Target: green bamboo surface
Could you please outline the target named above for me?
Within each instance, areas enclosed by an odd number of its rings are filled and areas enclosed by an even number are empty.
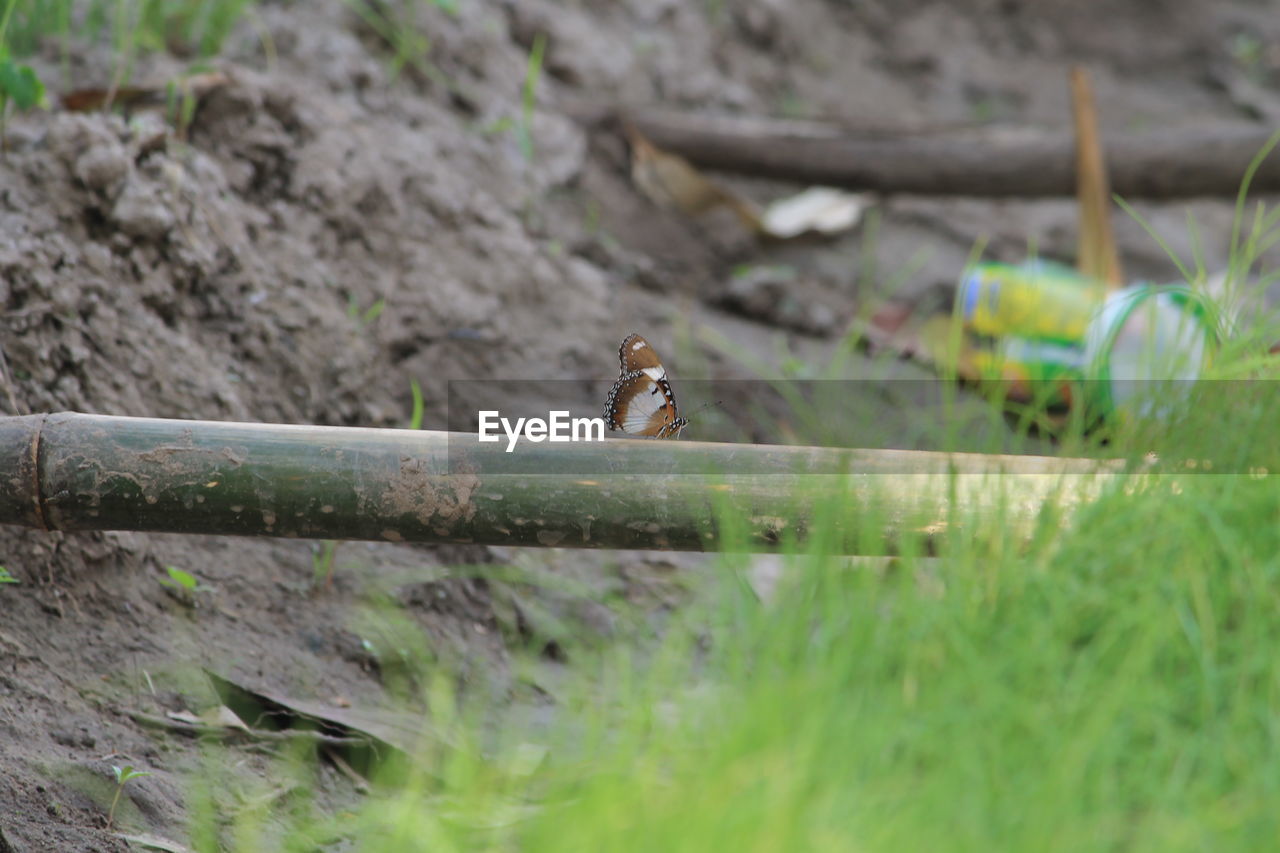
[[[1123,473],[1117,463],[1038,457],[616,439],[558,444],[522,442],[511,453],[504,442],[482,443],[469,433],[170,420],[61,413],[0,419],[0,522],[60,531],[109,530],[525,546],[713,550],[732,544],[762,551],[805,538],[820,520],[836,551],[883,554],[904,531],[932,537],[999,517],[1001,533],[1013,539],[1028,536],[1049,505],[1068,511]]]

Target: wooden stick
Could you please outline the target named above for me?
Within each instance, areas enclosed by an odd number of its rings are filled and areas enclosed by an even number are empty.
[[[1070,79],[1076,138],[1077,200],[1079,212],[1077,267],[1081,274],[1105,283],[1111,291],[1121,286],[1123,279],[1111,223],[1111,195],[1099,131],[1096,106],[1089,77],[1082,67],[1076,66],[1071,69]]]
[[[568,110],[588,122],[624,118],[655,145],[705,168],[819,184],[903,194],[1014,197],[1070,196],[1076,191],[1075,143],[1071,133],[999,128],[953,129],[937,132],[852,129],[829,123],[702,115],[646,108],[609,112],[579,105]],[[1236,195],[1247,166],[1275,129],[1245,124],[1106,134],[1104,138],[1112,190],[1125,197],[1154,199]],[[1250,188],[1256,192],[1280,191],[1280,156],[1264,161]]]

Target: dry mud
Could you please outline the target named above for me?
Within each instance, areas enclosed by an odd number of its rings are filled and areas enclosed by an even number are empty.
[[[874,125],[985,120],[1063,127],[1069,118],[1065,64],[1082,60],[1092,69],[1104,128],[1177,127],[1276,114],[1280,9],[1274,3],[880,2],[461,1],[456,15],[415,3],[432,70],[392,74],[388,47],[340,1],[260,5],[257,26],[242,25],[220,63],[232,81],[204,102],[185,138],[157,142],[158,117],[51,112],[14,118],[0,165],[0,341],[11,378],[0,405],[24,413],[72,410],[122,415],[394,427],[408,422],[411,379],[422,384],[428,429],[447,423],[448,380],[528,377],[605,382],[613,375],[616,342],[633,329],[713,379],[744,375],[729,359],[686,343],[704,326],[769,359],[781,334],[804,356],[823,357],[856,308],[912,263],[897,293],[915,295],[952,279],[979,237],[995,257],[1018,258],[1031,240],[1047,255],[1071,255],[1075,213],[1070,201],[883,199],[874,241],[862,231],[828,243],[764,249],[716,218],[698,224],[656,207],[630,187],[623,141],[579,127],[567,107],[583,99],[824,118]],[[375,593],[389,596],[426,635],[432,654],[509,702],[546,703],[546,690],[510,677],[508,654],[532,643],[562,665],[566,651],[537,631],[537,613],[556,613],[607,642],[621,609],[660,611],[680,599],[671,566],[697,574],[696,558],[342,544],[333,583],[314,591],[312,543],[124,533],[63,535],[0,529],[0,560],[22,583],[0,588],[0,851],[125,849],[104,827],[112,764],[132,763],[154,774],[131,784],[118,823],[170,838],[184,837],[190,776],[201,766],[194,742],[140,725],[130,712],[160,714],[209,703],[200,666],[320,702],[386,705],[385,672],[364,642],[377,634],[360,609]],[[1225,200],[1140,207],[1176,250],[1189,254],[1185,210],[1194,211],[1210,269],[1224,264],[1232,210]],[[53,44],[35,63],[57,89],[104,85],[112,71],[105,51],[76,54],[65,80]],[[1118,220],[1119,243],[1132,276],[1174,279],[1176,268],[1134,222]],[[531,559],[546,576],[574,578],[587,593],[560,594],[447,569],[462,565],[505,567]],[[529,49],[540,32],[549,40],[526,159],[517,138]],[[731,271],[742,264],[789,264],[799,272],[780,290],[743,294]],[[170,564],[195,574],[209,589],[192,610],[159,584]],[[352,782],[327,767],[321,774],[321,802],[349,802]],[[148,58],[135,77],[160,81],[182,70],[176,59]],[[242,749],[238,774],[270,774],[270,758]],[[759,199],[789,188],[737,179],[729,183]]]

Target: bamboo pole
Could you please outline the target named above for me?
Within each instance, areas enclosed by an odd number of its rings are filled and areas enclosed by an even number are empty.
[[[1121,474],[1121,463],[1039,457],[613,439],[557,444],[522,442],[509,454],[504,441],[480,444],[472,433],[186,421],[63,413],[0,419],[0,523],[63,531],[127,530],[256,536],[558,547],[714,550],[729,546],[771,551],[787,540],[799,541],[825,523],[833,549],[846,553],[884,553],[887,542],[912,531],[935,536],[962,525],[998,520],[1001,538],[1027,536],[1049,502],[1069,510]]]

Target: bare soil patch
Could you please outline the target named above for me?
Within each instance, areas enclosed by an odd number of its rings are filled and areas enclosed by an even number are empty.
[[[835,241],[758,247],[729,221],[692,222],[655,206],[631,187],[623,140],[580,128],[564,105],[586,98],[885,124],[990,120],[1064,127],[1069,121],[1066,63],[1084,60],[1093,72],[1104,127],[1186,126],[1267,114],[1277,106],[1275,54],[1243,62],[1233,48],[1241,36],[1272,46],[1280,36],[1275,3],[1142,3],[898,2],[469,2],[453,15],[425,4],[419,17],[438,76],[390,73],[386,45],[337,0],[257,7],[275,52],[269,61],[252,26],[241,27],[222,66],[232,79],[200,108],[186,139],[156,143],[156,117],[53,112],[14,119],[0,167],[0,338],[20,413],[71,410],[124,415],[393,427],[408,422],[411,379],[422,384],[429,429],[447,423],[448,379],[543,378],[609,382],[619,339],[640,330],[676,365],[695,356],[713,379],[746,375],[721,355],[674,343],[688,329],[707,325],[767,359],[782,335],[803,358],[827,354],[857,308],[917,257],[896,294],[912,297],[953,280],[979,236],[995,258],[1018,260],[1032,240],[1046,256],[1071,256],[1076,216],[1071,200],[884,199],[872,240],[865,229]],[[314,583],[315,543],[121,533],[60,535],[0,529],[0,560],[22,583],[0,589],[0,850],[124,850],[105,827],[113,764],[133,763],[154,774],[129,785],[118,826],[183,839],[189,779],[201,769],[195,741],[140,724],[131,711],[162,715],[212,702],[201,666],[317,702],[394,706],[366,603],[387,597],[425,633],[432,655],[502,701],[548,708],[551,692],[511,676],[509,654],[532,647],[554,667],[573,666],[572,643],[537,614],[556,613],[602,643],[615,637],[619,613],[662,613],[685,594],[672,569],[697,575],[698,558],[341,544],[332,583]],[[1141,207],[1174,248],[1189,256],[1185,208],[1194,210],[1210,270],[1225,264],[1230,200]],[[1119,242],[1130,276],[1172,281],[1176,268],[1133,221],[1118,219]],[[521,121],[527,52],[539,32],[549,40],[527,161],[512,128]],[[576,579],[589,593],[568,594],[486,577],[485,569],[534,560],[540,572]],[[739,264],[790,266],[790,278],[759,296],[732,279]],[[105,52],[76,56],[67,88],[104,85],[111,71]],[[167,566],[179,566],[209,587],[193,609],[160,585]],[[358,797],[351,779],[325,765],[320,794],[336,807]],[[271,774],[270,757],[240,744],[237,774]],[[161,80],[181,70],[175,59],[150,57],[137,76]],[[737,178],[729,183],[756,198],[794,189]],[[46,80],[61,78],[54,46],[37,61]]]

